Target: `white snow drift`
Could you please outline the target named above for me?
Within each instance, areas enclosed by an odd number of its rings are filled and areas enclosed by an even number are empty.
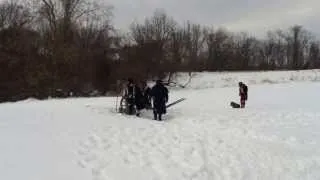
[[[294,71],[270,71],[248,72],[211,72],[191,73],[192,77],[190,83],[188,83],[189,79],[188,73],[178,73],[176,78],[180,85],[188,84],[187,86],[188,88],[197,89],[211,88],[230,87],[237,86],[239,81],[243,81],[251,85],[258,84],[274,84],[296,82],[320,82],[320,72],[319,68],[314,70]]]
[[[285,72],[266,73],[242,73],[230,74],[206,73],[196,75],[189,87],[183,90],[171,90],[170,101],[186,96],[187,100],[169,109],[164,122],[151,121],[152,113],[145,111],[142,118],[131,117],[114,113],[116,98],[99,98],[38,101],[27,101],[16,103],[0,104],[0,178],[7,180],[106,180],[137,179],[182,180],[186,179],[203,180],[230,180],[297,180],[313,180],[320,179],[320,117],[319,94],[320,84],[311,78],[303,80],[309,82],[294,82],[290,80],[283,83],[282,77],[287,76]],[[249,84],[249,101],[246,109],[230,109],[229,104],[230,100],[239,100],[236,84],[240,79]],[[259,84],[264,76],[272,77],[280,84]],[[311,74],[312,71],[301,71],[300,74]],[[216,76],[224,77],[229,80],[225,81]],[[226,84],[231,87],[222,87]]]

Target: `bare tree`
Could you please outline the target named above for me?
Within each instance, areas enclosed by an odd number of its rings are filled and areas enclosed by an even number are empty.
[[[192,24],[192,23],[188,21],[185,26],[184,29],[186,35],[185,36],[186,49],[187,57],[187,63],[188,63],[190,67],[194,67],[198,64],[200,63],[199,60],[199,56],[202,50],[203,50],[205,39],[205,35],[204,35],[202,27],[198,24]]]
[[[307,67],[312,68],[319,68],[320,66],[320,42],[316,41],[312,41],[310,46],[308,58],[309,66]]]
[[[222,70],[227,67],[229,62],[228,62],[230,55],[229,53],[232,53],[232,47],[229,46],[230,41],[231,37],[228,33],[228,32],[222,29],[217,29],[219,30],[215,31],[212,29],[207,29],[203,32],[205,33],[206,45],[208,52],[207,62],[210,70]]]
[[[304,66],[305,62],[305,59],[310,43],[309,43],[311,38],[310,33],[303,29],[302,26],[294,25],[296,26],[291,27],[287,33],[282,32],[278,34],[286,41],[287,47],[287,62],[288,66],[292,69],[298,69]]]
[[[135,23],[131,25],[131,34],[135,44],[141,48],[147,49],[150,51],[141,51],[149,55],[142,55],[144,56],[143,60],[145,65],[152,65],[153,70],[157,76],[162,76],[166,71],[166,65],[170,60],[169,56],[170,43],[170,39],[175,30],[177,24],[172,18],[167,16],[164,12],[157,10],[151,18],[145,20],[144,24],[139,24]],[[150,67],[147,67],[147,72],[149,73],[151,72]],[[150,61],[153,63],[148,63],[145,61]]]
[[[5,1],[0,4],[0,29],[7,28],[21,28],[31,24],[32,20],[33,22],[34,17],[31,13],[31,10],[26,6],[22,6],[24,5],[19,3],[16,1],[12,0],[10,1]]]

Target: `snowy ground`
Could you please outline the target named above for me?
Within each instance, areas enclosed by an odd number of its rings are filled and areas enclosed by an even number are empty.
[[[275,84],[249,84],[249,100],[247,109],[232,109],[228,106],[231,100],[238,100],[237,87],[206,88],[190,88],[172,91],[170,95],[171,101],[185,96],[187,100],[169,109],[165,122],[151,121],[151,112],[145,112],[142,118],[130,117],[113,113],[115,106],[115,98],[101,98],[37,101],[27,101],[16,103],[7,103],[0,105],[0,179],[11,180],[118,180],[122,179],[169,180],[191,179],[198,180],[258,180],[315,180],[320,179],[320,109],[319,82],[290,82]],[[211,81],[204,78],[200,83]]]
[[[251,85],[258,84],[277,84],[281,83],[302,82],[320,82],[320,69],[316,69],[314,70],[292,71],[270,71],[248,72],[210,72],[192,73],[192,81],[188,84],[188,88],[196,89],[213,88],[228,87],[232,87],[237,86],[238,81],[243,81]],[[177,77],[179,84],[183,85],[187,83],[189,79],[188,73],[180,73]]]

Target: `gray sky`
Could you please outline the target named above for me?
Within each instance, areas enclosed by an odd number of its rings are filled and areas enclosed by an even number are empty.
[[[187,20],[205,25],[212,25],[216,27],[224,27],[232,31],[247,31],[255,34],[259,36],[263,35],[267,30],[271,30],[277,28],[286,28],[292,25],[297,24],[302,25],[309,30],[317,34],[320,34],[320,26],[319,22],[320,14],[320,0],[103,0],[114,6],[114,24],[119,28],[126,30],[131,22],[135,20],[141,21],[146,17],[150,17],[156,9],[162,9],[169,15],[179,22]]]

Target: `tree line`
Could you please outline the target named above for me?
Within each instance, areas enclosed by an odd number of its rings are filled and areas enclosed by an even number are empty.
[[[146,18],[144,22],[132,22],[127,34],[119,33],[112,24],[112,10],[111,6],[103,4],[99,1],[91,0],[8,0],[0,3],[0,102],[20,100],[29,97],[34,97],[38,98],[99,95],[116,90],[119,85],[119,81],[131,77],[137,80],[171,77],[177,72],[210,71],[286,70],[320,68],[320,43],[314,35],[301,26],[295,25],[284,30],[270,30],[265,39],[260,39],[245,32],[230,32],[222,28],[215,28],[189,22],[179,23],[165,13],[158,10],[154,12],[153,16]]]

